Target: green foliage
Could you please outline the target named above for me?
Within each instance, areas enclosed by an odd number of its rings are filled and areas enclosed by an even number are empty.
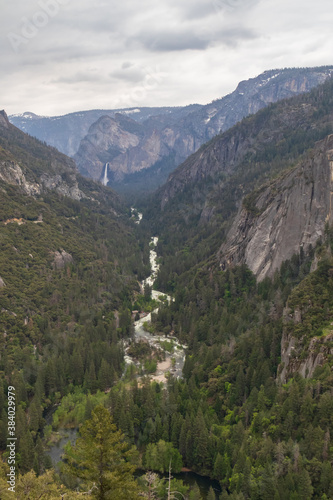
[[[158,252],[162,259],[163,265],[160,270],[156,284],[158,289],[173,293],[180,277],[197,266],[201,267],[207,260],[207,266],[211,265],[218,251],[242,200],[244,205],[253,216],[259,213],[255,202],[262,187],[267,181],[293,167],[317,142],[332,133],[333,82],[330,78],[325,84],[307,93],[276,103],[245,119],[227,131],[215,137],[194,155],[187,159],[173,176],[179,189],[175,194],[172,186],[172,198],[161,210],[161,203],[168,192],[164,186],[152,199],[142,201],[141,206],[145,219],[151,222],[153,230],[159,237]],[[230,149],[234,154],[229,158],[227,153]]]
[[[137,452],[130,446],[136,444],[147,468],[167,473],[171,459],[172,471],[179,471],[183,465],[221,482],[222,498],[267,500],[333,498],[332,451],[333,428],[331,330],[333,302],[331,251],[333,247],[332,230],[327,226],[324,241],[315,249],[321,261],[316,272],[309,273],[314,251],[293,256],[272,278],[258,283],[245,265],[221,272],[215,256],[242,196],[250,217],[257,214],[256,201],[262,182],[292,166],[305,151],[331,130],[332,84],[284,104],[275,105],[246,120],[222,137],[256,137],[251,152],[241,159],[232,175],[217,171],[210,177],[185,190],[161,216],[156,198],[139,228],[126,221],[126,212],[113,195],[81,178],[78,183],[92,196],[79,202],[48,192],[34,198],[22,194],[18,188],[1,182],[0,219],[0,275],[6,284],[0,290],[2,312],[0,320],[0,421],[6,422],[6,391],[8,384],[15,385],[17,396],[17,455],[20,472],[20,494],[46,495],[43,480],[57,499],[60,487],[46,470],[48,465],[40,435],[45,425],[44,410],[57,403],[52,426],[80,426],[80,437],[74,447],[67,446],[65,483],[79,489],[86,498],[139,498],[140,489],[133,477]],[[163,258],[157,286],[174,293],[174,301],[168,304],[166,299],[148,327],[151,332],[172,332],[188,346],[183,381],[169,377],[167,384],[150,383],[148,376],[137,382],[134,366],[119,383],[123,368],[123,352],[120,341],[133,336],[132,309],[151,311],[156,307],[149,286],[141,296],[137,282],[148,274],[149,230],[160,233],[158,252]],[[6,133],[1,140],[0,158],[11,162],[15,154],[30,182],[35,182],[42,172],[58,173],[70,183],[72,166],[54,151],[46,153],[41,144],[18,136],[14,147]],[[297,339],[291,365],[293,375],[284,386],[277,380],[281,366],[281,341],[284,333]],[[139,359],[148,373],[155,371],[159,353],[140,343],[131,342],[130,352]],[[297,373],[297,367],[307,358],[310,341],[313,355],[322,354],[324,361],[306,380]],[[173,480],[171,489],[198,500],[201,493]],[[167,484],[162,480],[155,483],[159,498],[167,498]],[[0,424],[0,445],[6,449],[6,427]],[[55,257],[64,250],[72,257],[57,265]],[[160,342],[164,349],[172,352],[175,344],[168,339]],[[51,428],[45,427],[45,440],[50,438]],[[82,495],[64,490],[68,498]],[[211,142],[217,147],[221,137]],[[3,476],[0,485],[4,491]]]
[[[333,317],[332,307],[333,303],[332,293],[333,289],[333,260],[327,258],[319,262],[317,270],[304,279],[300,285],[293,290],[288,300],[288,306],[293,313],[297,307],[300,311],[302,320],[297,324],[287,326],[288,331],[292,331],[292,334],[300,338],[304,336],[307,338],[314,336],[328,335],[329,331],[322,329],[332,321]]]
[[[62,398],[61,403],[56,410],[53,416],[52,425],[54,429],[70,427],[77,428],[87,419],[87,411],[91,412],[96,406],[103,404],[107,397],[107,395],[103,392],[97,391],[97,393],[93,395],[84,393],[81,389],[77,387],[74,392]]]
[[[172,443],[168,443],[160,439],[157,444],[148,444],[145,454],[144,459],[144,464],[146,469],[158,471],[162,473],[167,472],[171,462],[171,468],[173,472],[180,472],[182,465],[182,459],[180,454],[178,450],[173,447]]]
[[[61,498],[62,495],[69,500],[80,499],[91,500],[94,498],[86,492],[83,494],[77,492],[73,492],[64,487],[64,485],[59,482],[52,471],[49,471],[44,474],[38,476],[32,471],[18,477],[16,484],[15,492],[8,490],[7,477],[3,474],[8,473],[7,470],[2,468],[0,475],[0,492],[2,500],[22,500],[22,498],[34,499],[53,500]]]
[[[96,486],[92,491],[92,496],[101,500],[109,498],[123,500],[140,498],[139,493],[139,488],[133,476],[136,466],[135,461],[137,456],[134,447],[129,447],[123,435],[113,423],[108,410],[101,406],[97,406],[92,412],[92,417],[84,423],[80,430],[80,436],[75,445],[68,450],[65,457],[64,473],[81,479],[80,487],[87,491],[87,487]]]
[[[135,310],[147,312],[151,312],[157,308],[159,304],[155,299],[152,299],[151,294],[151,289],[146,286],[145,289],[145,294],[143,295],[138,295],[136,298],[131,310]]]
[[[27,182],[42,186],[41,177],[55,176],[69,190],[77,185],[86,194],[80,202],[42,187],[40,195],[30,196],[24,194],[23,187],[0,181],[0,275],[5,284],[0,290],[1,313],[0,318],[0,379],[4,381],[1,391],[6,391],[8,384],[16,387],[18,423],[18,465],[21,471],[28,471],[33,467],[38,473],[44,471],[47,464],[35,458],[40,448],[37,442],[45,424],[42,412],[76,390],[76,408],[61,406],[59,420],[66,425],[74,425],[84,419],[85,394],[109,390],[123,372],[123,350],[119,341],[132,335],[131,305],[134,293],[139,289],[137,282],[147,276],[149,268],[148,246],[134,228],[116,194],[89,180],[79,176],[72,160],[12,127],[1,127],[0,142],[2,163],[0,169],[10,172],[14,165],[19,165]],[[0,423],[0,447],[6,449],[6,428]]]

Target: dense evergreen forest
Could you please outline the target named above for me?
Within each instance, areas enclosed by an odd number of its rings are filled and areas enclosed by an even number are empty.
[[[305,96],[272,106],[238,125],[243,133],[281,121],[281,113],[312,105],[310,116],[298,130],[286,129],[275,145],[259,143],[228,178],[220,172],[183,193],[162,213],[158,194],[141,202],[142,224],[135,224],[130,209],[110,190],[78,177],[78,184],[87,197],[76,200],[53,190],[44,190],[34,197],[4,178],[0,179],[0,400],[1,498],[62,499],[148,499],[230,500],[327,500],[333,498],[332,446],[333,422],[332,374],[333,358],[333,231],[329,224],[316,246],[285,261],[273,277],[259,282],[245,265],[220,270],[216,254],[239,204],[251,209],[254,189],[291,166],[319,139],[331,132],[333,86],[331,82]],[[170,375],[164,384],[125,368],[124,344],[133,340],[133,317],[153,310],[148,330],[166,337],[165,348],[169,348],[173,335],[188,347],[182,379]],[[31,182],[38,182],[45,161],[50,175],[62,164],[62,181],[70,183],[74,174],[60,155],[14,128],[2,131],[0,159],[3,172],[16,162]],[[16,406],[16,455],[17,477],[15,493],[8,491],[8,412],[11,406],[8,394],[15,388]],[[156,311],[149,286],[142,290],[139,283],[150,274],[149,240],[156,233],[160,238],[157,246],[160,268],[154,288],[172,295],[172,301],[164,300]],[[61,466],[54,468],[47,451],[60,429],[78,429],[77,441],[66,445]],[[186,469],[215,480],[219,487],[205,492],[171,476]],[[133,341],[130,352],[151,362],[147,371],[154,372],[153,355],[147,347]],[[201,218],[206,194],[216,211],[209,220]],[[320,354],[322,361],[301,374],[301,367]],[[286,364],[282,346],[293,340],[293,348]]]

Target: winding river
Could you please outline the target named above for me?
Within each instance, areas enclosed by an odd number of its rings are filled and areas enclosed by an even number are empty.
[[[134,340],[147,342],[155,349],[159,349],[163,351],[165,358],[162,362],[158,363],[156,373],[150,375],[150,379],[160,382],[166,382],[169,374],[178,378],[182,377],[182,372],[186,356],[185,352],[186,346],[181,344],[176,338],[170,335],[168,336],[154,335],[145,330],[144,323],[151,323],[151,312],[148,315],[138,320],[134,324]],[[158,237],[151,237],[150,255],[151,275],[142,282],[142,289],[146,284],[153,286],[155,282],[159,268],[157,257],[156,248],[158,241]],[[172,298],[156,290],[152,290],[152,298],[160,302],[165,298],[170,302]],[[125,348],[125,358],[126,366],[124,371],[131,364],[139,365],[128,353],[129,347]],[[163,347],[165,341],[172,344],[172,351],[170,352]],[[154,311],[158,312],[158,308]]]
[[[165,361],[158,363],[156,373],[150,375],[150,379],[165,383],[170,373],[177,378],[182,377],[182,372],[185,360],[186,352],[186,346],[181,344],[176,338],[170,335],[166,337],[161,335],[154,335],[145,330],[144,323],[151,321],[151,314],[149,314],[134,323],[134,338],[137,342],[141,340],[149,343],[152,347],[161,349],[165,354]],[[221,489],[219,483],[207,477],[201,476],[191,471],[185,471],[174,475],[177,479],[181,479],[187,484],[192,486],[196,483],[199,487],[203,498],[205,498],[211,485],[216,493],[220,493]],[[77,436],[77,429],[60,429],[59,432],[61,439],[46,452],[51,457],[54,467],[61,459],[64,445],[70,440],[73,444]],[[158,241],[158,237],[151,237],[150,256],[151,272],[150,276],[141,283],[143,289],[146,283],[153,287],[159,268],[157,257],[156,248]],[[167,299],[170,302],[172,298],[156,290],[152,290],[152,296],[155,300],[159,301]],[[125,364],[124,375],[127,368],[131,363],[138,364],[127,352],[128,346],[125,350]],[[163,342],[172,342],[173,346],[172,353],[163,348]],[[143,215],[139,213],[135,223],[140,223]],[[158,312],[157,308],[154,312]]]

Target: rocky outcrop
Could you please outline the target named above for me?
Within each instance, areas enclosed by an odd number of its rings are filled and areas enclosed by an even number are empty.
[[[81,140],[87,135],[90,127],[102,117],[107,115],[114,118],[117,112],[125,116],[134,117],[136,122],[141,123],[152,117],[157,117],[159,123],[163,122],[164,118],[168,118],[172,115],[179,120],[184,116],[202,106],[197,104],[185,107],[180,107],[128,108],[108,110],[93,110],[77,112],[61,116],[51,116],[53,117],[40,116],[30,112],[9,116],[10,122],[20,129],[56,148],[63,153],[73,157],[77,152],[79,148]]]
[[[314,246],[317,240],[323,235],[326,223],[333,223],[333,208],[332,204],[333,188],[333,136],[331,135],[317,145],[308,157],[290,171],[268,185],[263,187],[256,193],[245,200],[234,221],[225,242],[219,250],[219,259],[221,268],[244,263],[248,266],[260,281],[267,276],[272,276],[285,260],[289,259],[302,248],[306,252],[310,245]]]
[[[1,110],[0,113],[0,124],[2,127],[9,128],[10,125],[7,114],[6,113],[4,110]]]
[[[1,277],[0,275],[0,288],[2,288],[6,286],[4,281]]]
[[[41,187],[38,183],[28,182],[21,168],[17,163],[5,161],[6,162],[0,162],[0,179],[5,182],[12,185],[19,186],[22,192],[28,195],[33,196],[41,194]]]
[[[20,187],[21,192],[30,196],[36,196],[41,194],[47,190],[52,190],[64,196],[77,200],[88,197],[79,189],[77,178],[74,174],[69,174],[68,178],[65,182],[61,175],[51,175],[46,173],[41,175],[39,183],[27,181],[26,177],[21,167],[14,162],[0,162],[0,180],[12,185]]]
[[[75,157],[78,167],[82,173],[95,179],[99,180],[102,176],[105,163],[109,163],[109,169],[114,175],[114,179],[119,180],[125,174],[132,173],[152,165],[160,158],[162,145],[159,137],[154,129],[147,133],[140,124],[129,118],[116,114],[115,119],[108,116],[101,117],[97,122],[90,127],[88,135],[81,143],[80,149]]]
[[[319,366],[323,366],[327,361],[328,357],[333,355],[332,340],[333,342],[333,330],[332,332],[322,337],[313,337],[310,342],[309,346],[305,357],[303,354],[304,348],[303,343],[303,339],[298,340],[291,335],[287,336],[284,332],[281,343],[281,362],[278,368],[278,381],[284,385],[290,377],[297,373],[301,374],[305,378],[310,378],[313,376],[315,369]]]
[[[79,188],[77,179],[75,175],[70,175],[68,180],[64,181],[62,175],[56,175],[42,174],[41,178],[40,178],[43,188],[46,188],[48,190],[52,190],[63,196],[66,196],[78,201],[84,198],[88,198],[88,196],[82,191]]]
[[[91,194],[97,186],[90,185],[79,174],[74,161],[56,150],[25,134],[10,123],[5,112],[0,112],[0,181],[18,187],[20,192],[30,196],[36,197],[49,191],[53,191],[59,194],[79,201],[84,198],[94,200]],[[87,194],[79,187],[80,182]]]
[[[297,129],[302,133],[307,133],[311,128],[322,127],[320,119],[316,118],[317,108],[315,99],[309,101],[306,97],[301,95],[275,104],[267,109],[263,110],[239,123],[225,132],[216,136],[192,155],[170,175],[167,182],[161,189],[159,195],[161,199],[161,208],[164,209],[168,202],[188,188],[208,179],[216,179],[221,176],[226,177],[233,175],[239,168],[246,169],[247,158],[260,154],[266,148],[273,148],[280,143],[286,142],[291,132]]]
[[[56,269],[62,269],[67,265],[72,263],[73,262],[73,258],[71,254],[68,253],[63,249],[60,251],[53,252],[54,255],[53,266]]]

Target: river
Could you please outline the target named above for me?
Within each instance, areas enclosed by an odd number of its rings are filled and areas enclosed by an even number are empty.
[[[186,346],[181,344],[174,336],[168,336],[154,335],[145,330],[143,326],[145,322],[151,322],[151,313],[134,323],[134,339],[138,341],[142,340],[149,343],[152,347],[162,349],[165,354],[165,361],[158,363],[156,373],[150,375],[151,379],[163,383],[167,382],[168,375],[171,374],[175,377],[181,378],[186,354]],[[205,498],[211,485],[217,494],[221,491],[221,489],[218,482],[206,477],[201,476],[191,471],[187,471],[172,475],[176,478],[180,479],[190,486],[193,486],[196,482],[199,487],[203,498]],[[47,453],[51,457],[54,467],[60,461],[63,453],[63,448],[69,440],[74,443],[77,436],[77,429],[60,429],[58,434],[62,437],[57,443],[53,445]],[[150,258],[151,272],[150,276],[141,283],[143,289],[146,283],[153,287],[159,268],[158,259],[156,249],[158,241],[158,237],[152,237],[150,247]],[[156,290],[152,290],[152,297],[158,301],[166,297],[169,302],[173,299],[172,298]],[[127,352],[128,346],[125,350],[125,364],[124,375],[127,368],[131,363],[138,364]],[[163,349],[163,341],[173,342],[173,352]],[[140,223],[142,216],[140,213],[136,223]]]
[[[182,377],[182,372],[186,356],[185,352],[186,346],[181,344],[176,337],[170,336],[165,337],[160,334],[154,335],[145,330],[144,323],[151,323],[151,312],[148,315],[138,320],[134,324],[134,341],[143,341],[149,343],[151,347],[163,351],[165,359],[158,363],[156,373],[150,375],[151,379],[156,381],[165,383],[169,374],[178,378]],[[150,258],[151,272],[150,276],[141,283],[142,289],[147,284],[153,287],[155,282],[159,268],[157,257],[156,248],[158,241],[158,237],[152,237],[150,247]],[[156,290],[152,290],[152,298],[161,302],[164,298],[170,302],[173,298]],[[125,372],[128,365],[133,364],[139,367],[139,363],[128,354],[129,347],[125,347],[125,364],[126,362]],[[167,341],[168,347],[172,345],[171,352],[163,347],[164,341]],[[157,313],[158,308],[153,312]]]

